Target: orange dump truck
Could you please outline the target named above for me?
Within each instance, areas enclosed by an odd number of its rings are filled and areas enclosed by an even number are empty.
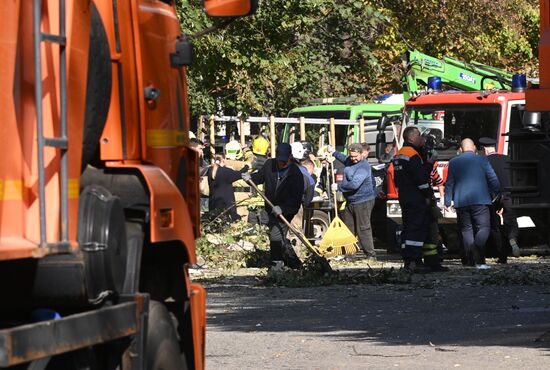
[[[0,102],[2,156],[0,160],[0,364],[0,368],[65,369],[175,369],[204,368],[205,318],[205,289],[190,281],[187,266],[195,262],[195,241],[199,233],[198,157],[188,145],[189,117],[187,102],[186,67],[192,59],[192,48],[182,35],[173,0],[12,0],[0,2],[0,62],[2,66]],[[256,5],[249,0],[206,0],[203,5],[211,16],[241,16],[253,12]]]

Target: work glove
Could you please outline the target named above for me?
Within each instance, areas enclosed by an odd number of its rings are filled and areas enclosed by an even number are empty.
[[[241,177],[244,181],[249,182],[251,181],[251,174],[247,172],[245,172],[241,174]]]
[[[274,206],[272,209],[272,213],[277,217],[280,217],[278,216],[282,215],[282,209],[278,206]]]
[[[333,154],[335,152],[335,148],[331,145],[327,145],[327,148],[326,149],[328,153]]]
[[[456,211],[454,207],[452,205],[448,206],[446,205],[444,208],[446,212],[448,212],[455,213]]]
[[[332,182],[331,187],[332,192],[337,192],[338,190],[338,185],[337,183],[333,183]]]

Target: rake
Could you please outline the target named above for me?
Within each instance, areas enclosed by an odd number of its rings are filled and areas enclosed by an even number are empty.
[[[319,244],[319,250],[324,256],[331,257],[349,254],[354,254],[359,251],[358,242],[356,237],[339,217],[338,214],[337,195],[336,191],[333,191],[334,206],[335,216]],[[335,184],[334,167],[333,163],[335,159],[330,153],[329,158],[332,183]]]

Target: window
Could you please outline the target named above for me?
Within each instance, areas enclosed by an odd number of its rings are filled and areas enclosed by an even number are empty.
[[[413,106],[408,108],[406,112],[406,121],[407,125],[413,124],[418,126],[420,131],[423,132],[428,129],[435,139],[435,145],[434,149],[438,151],[440,159],[449,159],[455,156],[462,140],[466,138],[472,139],[477,146],[480,137],[489,137],[499,141],[499,127],[501,111],[501,107],[496,104],[462,105]]]

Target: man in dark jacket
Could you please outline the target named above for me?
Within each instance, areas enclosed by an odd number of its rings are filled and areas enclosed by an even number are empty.
[[[452,201],[457,211],[457,223],[461,233],[465,256],[464,263],[471,266],[475,265],[481,269],[489,268],[485,263],[484,250],[490,231],[490,216],[489,207],[492,203],[492,199],[500,194],[500,185],[497,177],[487,158],[476,154],[476,146],[470,138],[462,139],[461,146],[462,154],[454,158],[449,162],[448,173],[445,186],[445,206],[450,207]]]
[[[372,175],[372,170],[367,160],[363,158],[363,146],[360,144],[352,144],[348,147],[349,157],[343,154],[335,151],[334,156],[345,165],[343,179],[340,183],[332,185],[334,191],[341,191],[346,199],[346,207],[344,211],[343,218],[346,225],[358,238],[360,247],[368,258],[375,259],[376,257],[373,240],[371,224],[371,216],[375,201],[376,193],[376,184]]]
[[[401,235],[405,270],[415,273],[422,273],[431,271],[422,262],[424,244],[428,235],[431,219],[431,207],[433,192],[430,186],[430,174],[425,165],[420,154],[421,149],[425,142],[417,128],[409,125],[403,132],[404,143],[392,160],[394,170],[395,184],[398,190],[399,201],[402,213],[403,230]]]
[[[498,263],[507,263],[508,251],[510,246],[512,250],[512,254],[516,257],[520,257],[520,250],[517,241],[519,231],[516,212],[511,207],[511,200],[510,193],[504,189],[511,185],[509,171],[507,168],[507,156],[496,152],[496,140],[488,137],[481,137],[478,142],[482,145],[491,166],[495,172],[500,183],[501,189],[501,197],[500,201],[490,207],[491,228],[490,239],[494,244],[499,254],[498,259]],[[505,239],[503,244],[502,238],[502,234],[500,213],[502,213]]]
[[[246,173],[241,176],[246,182],[251,180],[256,184],[264,184],[264,191],[267,198],[274,204],[273,208],[265,203],[265,208],[270,217],[268,225],[270,232],[270,251],[271,265],[279,271],[283,265],[283,260],[290,268],[301,268],[301,262],[296,255],[286,237],[288,228],[284,222],[280,220],[279,215],[283,215],[286,220],[291,221],[301,207],[304,190],[304,176],[293,159],[290,144],[282,143],[276,148],[276,157],[267,160],[262,168],[257,172],[251,174]]]

